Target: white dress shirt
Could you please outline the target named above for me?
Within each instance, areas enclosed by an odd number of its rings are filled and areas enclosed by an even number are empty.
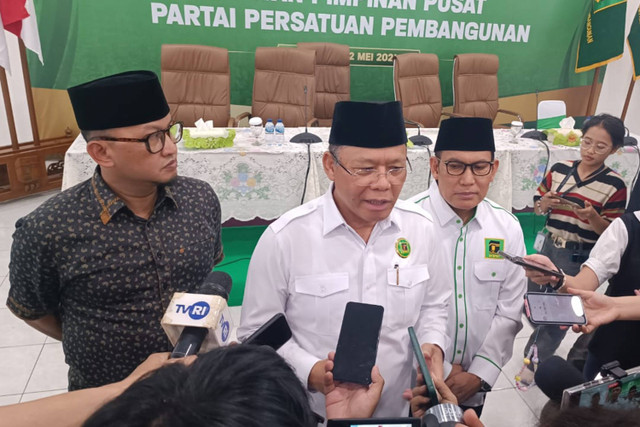
[[[438,187],[434,182],[429,190],[413,197],[409,200],[417,203],[433,216],[434,224],[434,234],[440,248],[436,251],[437,269],[431,269],[431,279],[438,283],[446,283],[453,292],[449,307],[449,318],[447,329],[451,341],[446,351],[445,376],[449,373],[452,364],[460,364],[465,371],[475,374],[492,386],[497,379],[502,368],[511,359],[515,336],[522,327],[521,318],[526,282],[524,269],[503,259],[495,253],[499,249],[511,254],[522,256],[526,254],[523,235],[518,221],[512,213],[486,199],[479,204],[473,218],[465,225],[440,194]],[[483,402],[483,393],[478,393],[462,404],[469,406],[480,406]],[[494,250],[490,252],[490,244]]]
[[[609,279],[619,271],[621,259],[628,245],[628,231],[623,221],[619,217],[609,225],[601,235],[592,249],[587,260],[583,265],[589,267],[596,275],[600,285]],[[635,211],[633,214],[640,220],[640,211]]]
[[[376,224],[367,243],[345,222],[334,201],[331,187],[326,194],[286,213],[267,228],[257,244],[249,266],[238,336],[242,338],[258,328],[277,312],[284,312],[294,335],[278,352],[291,364],[305,387],[312,367],[336,347],[346,303],[352,301],[382,305],[384,313],[376,362],[385,381],[383,394],[374,417],[395,417],[408,415],[408,403],[402,399],[402,392],[411,386],[412,372],[416,363],[411,348],[407,328],[414,325],[420,344],[433,343],[445,349],[447,345],[446,326],[447,305],[452,293],[445,283],[428,280],[434,244],[432,222],[428,214],[414,204],[398,201],[388,218]],[[312,408],[319,414],[325,414],[324,396],[316,392],[311,395]],[[396,249],[396,242],[401,238],[407,239],[411,253],[404,259]]]

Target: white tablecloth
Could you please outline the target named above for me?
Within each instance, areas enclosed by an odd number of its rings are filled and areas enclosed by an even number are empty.
[[[210,183],[221,201],[223,221],[233,218],[244,221],[256,218],[274,219],[300,203],[303,197],[304,182],[308,164],[310,169],[304,200],[310,200],[324,193],[330,184],[322,168],[322,153],[326,150],[329,133],[329,128],[316,128],[310,129],[326,142],[310,145],[310,163],[306,144],[280,143],[263,143],[254,146],[255,139],[250,134],[248,128],[238,128],[233,147],[214,150],[187,150],[182,143],[178,144],[179,173],[184,176],[196,177]],[[515,145],[510,143],[511,135],[507,129],[495,129],[494,134],[496,141],[496,157],[500,162],[498,173],[490,188],[488,197],[507,208],[520,209],[531,207],[533,194],[542,177],[547,155],[542,143],[520,137]],[[62,187],[66,189],[91,177],[95,164],[86,152],[86,142],[79,135],[66,153]],[[409,148],[408,156],[414,170],[408,177],[400,197],[407,198],[427,189],[429,153],[426,147]],[[625,147],[609,158],[607,164],[619,172],[630,186],[638,166],[638,156],[634,148]],[[550,145],[551,165],[560,160],[575,159],[579,157],[578,149],[574,148]],[[299,128],[287,128],[285,138],[286,142],[295,134],[304,130]],[[422,132],[435,142],[438,129],[427,129]],[[409,135],[416,134],[416,129],[408,129]]]

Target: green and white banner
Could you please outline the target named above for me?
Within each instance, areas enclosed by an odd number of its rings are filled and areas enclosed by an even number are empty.
[[[577,55],[576,72],[581,72],[593,69],[618,59],[623,56],[624,46],[626,7],[626,0],[593,0],[593,6],[584,22]]]
[[[460,53],[492,53],[500,56],[499,87],[501,97],[591,84],[590,75],[575,74],[577,47],[587,15],[591,10],[592,0],[557,1],[553,0],[520,1],[508,0],[115,0],[102,1],[60,0],[35,0],[45,63],[43,67],[31,54],[29,61],[33,87],[61,89],[96,78],[126,70],[145,69],[160,71],[160,48],[162,44],[197,44],[219,46],[229,49],[231,74],[231,100],[232,104],[249,105],[251,101],[255,48],[261,46],[284,46],[303,41],[335,42],[351,46],[352,79],[351,92],[354,100],[384,100],[393,98],[392,55],[407,52],[436,53],[440,59],[440,72],[444,105],[452,103],[451,80],[453,55]],[[596,13],[605,14],[611,7]]]

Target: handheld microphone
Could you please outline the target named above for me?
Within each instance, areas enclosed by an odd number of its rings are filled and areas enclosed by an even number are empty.
[[[304,107],[305,132],[298,134],[291,138],[290,142],[297,143],[311,143],[322,142],[321,138],[314,134],[308,132],[307,123],[308,118],[307,117],[307,110],[308,106],[307,97],[307,87],[305,84],[304,89],[304,99],[305,97]]]
[[[540,363],[535,373],[535,382],[543,393],[550,399],[560,403],[564,390],[575,386],[585,382],[583,375],[575,366],[563,359],[557,356],[553,356]]]
[[[421,128],[420,124],[414,121],[405,118],[403,122],[416,126],[418,129],[418,134],[408,138],[413,144],[417,146],[432,145],[433,143],[431,139],[425,135],[421,135]]]
[[[227,305],[227,301],[232,284],[232,278],[225,272],[213,271],[207,276],[196,294],[191,294],[178,292],[174,294],[161,323],[171,342],[175,346],[170,358],[179,358],[198,353],[202,348],[203,352],[228,344],[232,325],[231,318]]]

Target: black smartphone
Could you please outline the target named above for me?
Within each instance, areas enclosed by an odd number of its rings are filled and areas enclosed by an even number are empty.
[[[579,296],[567,294],[530,292],[525,294],[525,312],[527,317],[532,323],[542,325],[550,324],[557,325],[579,325],[586,324],[586,318],[581,300]]]
[[[367,385],[371,384],[371,371],[376,361],[378,345],[384,310],[383,306],[352,302],[348,302],[345,309],[334,360],[333,376],[335,381],[347,382]]]
[[[292,333],[285,316],[283,313],[277,313],[257,330],[241,343],[243,344],[260,345],[265,345],[277,350],[292,337]]]
[[[542,266],[525,261],[522,257],[508,254],[503,251],[498,251],[498,254],[507,260],[511,262],[526,268],[542,272],[549,275],[561,278],[565,275],[558,271],[548,269]]]
[[[568,206],[572,208],[577,208],[581,209],[585,207],[584,201],[581,199],[573,197],[567,196],[551,196],[554,198],[560,201],[563,205]]]
[[[425,383],[427,387],[427,396],[430,400],[429,407],[437,405],[439,402],[438,396],[425,360],[424,356],[413,327],[409,327],[408,330],[413,350],[415,355],[418,362],[419,367],[424,379]]]

